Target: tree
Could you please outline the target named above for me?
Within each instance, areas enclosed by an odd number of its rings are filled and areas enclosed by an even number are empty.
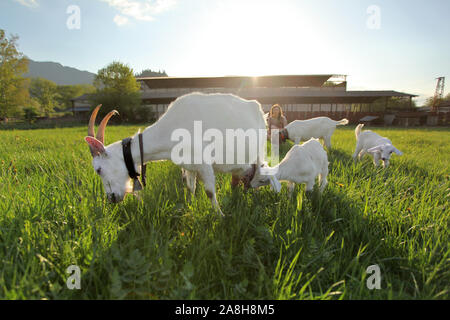
[[[413,100],[411,100],[411,106],[410,103],[409,98],[393,97],[391,97],[388,102],[388,109],[400,110],[403,109],[413,109],[417,107],[416,102]]]
[[[118,110],[123,120],[129,120],[134,121],[140,118],[141,104],[140,87],[135,78],[132,70],[128,65],[115,61],[104,68],[99,70],[97,75],[94,81],[94,85],[97,89],[96,93],[92,96],[93,103],[94,105],[101,104],[103,105],[103,114],[112,109]]]
[[[68,109],[72,107],[71,99],[78,97],[84,94],[92,94],[96,91],[95,87],[89,84],[81,84],[77,85],[59,85],[57,88],[57,93],[56,100],[60,108],[64,109]]]
[[[409,98],[397,97],[391,97],[387,98],[381,98],[374,101],[370,106],[366,105],[363,111],[367,111],[371,110],[373,112],[385,112],[391,110],[405,110],[410,109],[410,103]],[[411,102],[411,107],[412,109],[416,108],[416,103],[413,99]],[[359,109],[356,104],[354,107],[357,111]],[[386,107],[387,104],[387,109]]]
[[[54,82],[43,78],[35,78],[31,80],[30,91],[31,96],[39,102],[42,111],[47,117],[53,111],[56,106],[58,106],[57,97],[58,97],[57,86]]]
[[[424,104],[424,106],[428,107],[432,107],[434,101],[434,97],[431,97],[427,98]],[[444,97],[436,102],[437,104],[438,105],[439,105],[445,102],[450,101],[450,93]]]
[[[141,73],[137,74],[136,73],[136,77],[166,77],[168,76],[166,72],[164,71],[154,71],[150,69],[144,69],[146,70],[142,70]]]
[[[20,107],[26,104],[29,100],[28,87],[29,81],[22,76],[28,71],[28,61],[21,52],[17,51],[17,36],[11,36],[8,40],[4,30],[0,29],[0,117],[10,117],[16,115],[20,111]]]
[[[40,107],[39,103],[36,99],[32,98],[31,97],[29,104],[25,107],[24,107],[22,111],[23,117],[28,123],[33,123],[36,119],[40,114]]]

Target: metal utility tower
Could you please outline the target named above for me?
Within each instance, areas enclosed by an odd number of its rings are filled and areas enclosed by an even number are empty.
[[[438,108],[440,103],[442,99],[444,94],[445,78],[446,77],[439,77],[435,79],[439,80],[437,82],[435,93],[433,100],[432,108],[431,108],[433,112],[439,111],[438,110]]]

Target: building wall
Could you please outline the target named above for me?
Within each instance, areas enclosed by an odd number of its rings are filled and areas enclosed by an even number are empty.
[[[344,117],[357,119],[363,112],[371,111],[368,104],[357,105],[347,104],[286,104],[280,103],[289,121],[297,119],[306,119],[319,116],[327,116],[331,118],[340,119]],[[238,94],[239,89],[227,88],[169,88],[151,89],[143,82],[141,82],[141,90],[148,96],[171,96],[176,97],[193,92],[214,93],[231,93]],[[162,116],[167,110],[169,104],[152,104],[143,102],[143,105],[152,111],[156,119]],[[346,87],[313,87],[308,90],[315,91],[345,91]],[[91,108],[88,101],[74,101],[75,111],[78,109],[85,111],[86,107]],[[262,108],[265,113],[269,112],[272,104],[263,103]],[[359,115],[352,116],[355,112]]]
[[[194,92],[211,93],[229,93],[238,94],[239,89],[221,88],[204,88],[200,89],[196,88],[171,88],[151,89],[142,82],[141,87],[142,91],[148,94],[153,94],[156,96],[162,94],[175,97]],[[304,112],[310,111],[317,112],[343,112],[351,109],[351,104],[320,104],[280,104],[285,111]],[[158,119],[167,109],[168,104],[143,104],[152,110]],[[313,87],[309,90],[322,91],[345,91],[346,87],[323,87],[317,88]],[[262,104],[263,112],[268,112],[273,104]]]
[[[75,113],[83,113],[88,112],[90,111],[92,107],[91,103],[87,100],[77,100],[73,102],[73,107],[71,111]]]
[[[289,104],[285,105],[281,104],[284,112],[289,121],[292,121],[297,119],[301,120],[321,116],[327,116],[331,118],[336,118],[342,119],[342,116],[348,116],[348,114],[354,114],[359,116],[363,113],[351,111],[351,104],[323,104],[321,105],[317,104],[313,104],[311,110],[311,104]],[[167,110],[169,104],[147,104],[143,105],[149,108],[155,114],[155,118],[161,117]],[[268,104],[262,104],[263,111],[266,113],[269,112],[272,105]],[[373,113],[365,112],[368,114],[372,114]]]

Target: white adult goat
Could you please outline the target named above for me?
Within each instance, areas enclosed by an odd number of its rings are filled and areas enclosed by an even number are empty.
[[[318,139],[312,138],[301,145],[295,144],[288,152],[282,161],[276,166],[271,168],[266,166],[266,173],[274,174],[277,181],[288,181],[288,188],[292,194],[295,184],[301,184],[306,183],[306,191],[312,191],[315,184],[316,177],[319,177],[320,191],[323,191],[327,184],[328,166],[329,164],[327,154]],[[270,175],[261,175],[261,167],[256,173],[250,184],[254,188],[270,184]],[[280,191],[280,185],[277,191]]]
[[[331,147],[331,137],[335,130],[337,125],[347,125],[349,120],[344,119],[337,121],[331,119],[327,117],[317,117],[312,119],[304,120],[295,120],[288,124],[285,128],[288,134],[288,138],[293,141],[297,144],[302,140],[306,141],[312,138],[322,138],[324,141],[327,148],[330,149]]]
[[[227,161],[206,163],[202,160],[205,147],[211,147],[214,134],[208,136],[206,132],[220,134],[223,138],[223,146],[228,146],[227,141],[234,146],[236,135],[226,135],[231,129],[233,133],[238,130],[266,132],[262,109],[260,104],[256,101],[245,100],[232,94],[212,94],[192,93],[183,96],[171,103],[166,113],[155,123],[144,130],[142,134],[143,140],[143,162],[162,160],[171,160],[174,147],[179,146],[181,141],[175,141],[172,136],[176,130],[184,130],[193,140],[192,146],[189,150],[194,161],[179,164],[179,166],[189,171],[193,180],[190,184],[195,186],[196,173],[203,182],[206,193],[218,213],[222,214],[216,198],[215,185],[215,172],[232,173],[234,178],[239,177],[253,175],[256,167],[260,165],[263,161],[259,155],[264,148],[266,136],[257,133],[258,154],[252,154],[254,148],[244,142],[245,147],[240,149],[244,153],[243,157],[249,162],[243,163],[235,159],[241,155],[236,154],[234,162],[228,162],[228,155],[222,150],[215,149],[216,154],[221,152],[224,160],[227,155]],[[94,138],[94,124],[96,115],[100,106],[93,111],[89,124],[88,135],[85,139],[89,145],[93,156],[93,167],[102,179],[109,201],[114,202],[122,201],[127,193],[131,192],[132,181],[125,163],[123,147],[120,141],[104,146],[104,131],[109,118],[117,111],[112,111],[101,121],[96,138]],[[131,153],[136,173],[141,171],[140,158],[141,152],[136,134],[131,141]],[[199,137],[196,131],[194,122],[201,125],[201,130],[206,133],[204,137],[201,131]],[[201,162],[195,161],[199,156]],[[238,141],[238,153],[240,141]]]
[[[383,163],[383,167],[385,168],[389,166],[389,161],[392,153],[396,153],[397,155],[401,156],[403,153],[392,145],[392,142],[388,138],[382,137],[376,133],[369,130],[361,131],[365,124],[360,124],[356,127],[355,132],[356,140],[357,140],[355,152],[353,155],[353,158],[355,162],[360,159],[367,153],[373,156],[373,162],[376,167],[378,166],[380,159]]]

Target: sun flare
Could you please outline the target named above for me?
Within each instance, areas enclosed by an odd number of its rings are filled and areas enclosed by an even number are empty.
[[[287,74],[292,73],[292,67],[301,64],[307,65],[311,63],[311,59],[315,59],[315,55],[304,49],[304,45],[316,41],[315,32],[311,25],[301,14],[298,10],[294,10],[285,4],[281,5],[279,2],[258,4],[247,2],[225,2],[220,4],[215,11],[209,13],[204,28],[198,31],[194,39],[193,51],[195,51],[194,61],[202,65],[202,70],[212,70],[217,75],[251,75],[255,76],[267,74]]]

